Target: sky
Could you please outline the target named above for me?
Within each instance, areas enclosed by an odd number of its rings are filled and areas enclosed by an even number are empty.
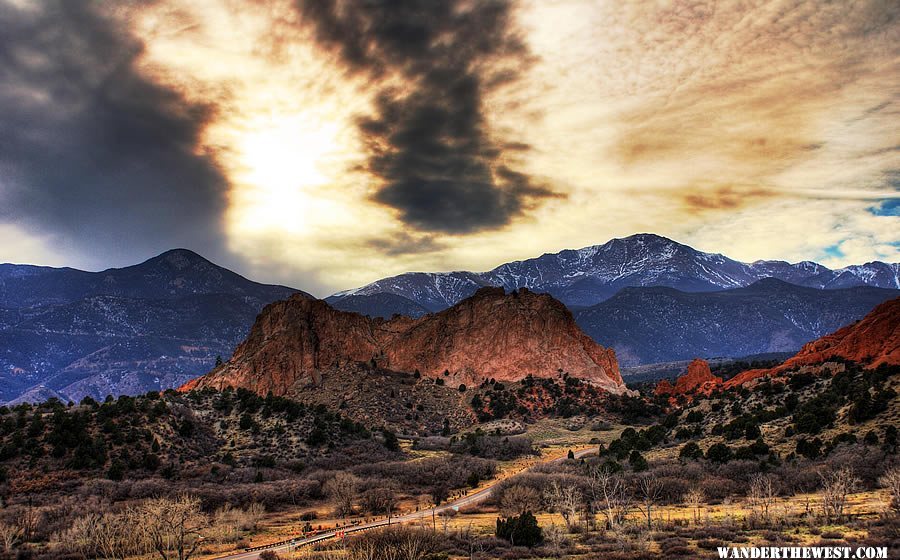
[[[895,1],[793,1],[369,0],[323,2],[315,0],[0,0],[0,261],[95,269],[134,264],[171,248],[186,247],[256,280],[285,283],[321,296],[405,271],[485,270],[509,261],[600,243],[639,232],[654,232],[695,247],[741,259],[815,260],[832,267],[877,260],[900,262],[900,5]]]

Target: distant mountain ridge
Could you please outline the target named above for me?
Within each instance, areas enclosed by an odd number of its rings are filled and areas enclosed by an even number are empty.
[[[86,395],[103,398],[106,394],[132,394],[175,386],[212,368],[218,355],[227,358],[249,329],[263,305],[299,293],[304,297],[312,297],[292,288],[257,283],[221,267],[186,249],[175,249],[131,267],[94,272],[23,265],[0,264],[0,401],[49,396],[78,399]]]
[[[900,296],[900,290],[860,286],[830,290],[802,287],[769,277],[746,287],[714,292],[687,292],[665,287],[626,288],[602,303],[575,312],[576,321],[585,332],[599,343],[616,350],[620,363],[625,366],[692,359],[696,357],[735,357],[776,352],[794,352],[807,342],[861,318],[878,304]]]
[[[429,313],[428,309],[408,298],[395,294],[386,292],[369,295],[352,295],[335,300],[333,307],[339,310],[363,314],[375,318],[379,317],[389,319],[395,315],[403,315],[414,318],[418,318]]]
[[[763,377],[779,375],[807,366],[814,366],[834,360],[847,360],[861,364],[870,369],[884,365],[889,366],[900,366],[900,297],[881,303],[860,320],[847,324],[833,332],[809,342],[795,355],[774,368],[746,370],[724,383],[725,389],[752,383]]]
[[[247,301],[262,305],[300,291],[292,288],[254,282],[232,271],[214,264],[198,254],[186,249],[173,249],[133,266],[90,272],[74,269],[12,264],[0,264],[0,308],[19,309],[72,302],[87,297],[100,295],[147,299],[162,299],[197,294],[225,293],[245,297]]]
[[[490,271],[480,273],[464,271],[437,273],[414,272],[382,279],[362,287],[336,293],[325,300],[339,308],[343,299],[355,297],[355,310],[365,313],[364,298],[380,294],[393,294],[411,301],[432,312],[447,308],[485,286],[501,286],[508,290],[524,287],[536,291],[549,293],[571,308],[589,307],[610,298],[623,288],[662,286],[689,292],[705,292],[744,287],[768,277],[811,288],[832,289],[860,286],[900,289],[900,263],[874,262],[833,270],[813,262],[758,261],[745,264],[720,254],[706,253],[655,234],[639,234],[576,250],[567,250],[530,259],[503,264]],[[382,301],[377,313],[387,313]]]

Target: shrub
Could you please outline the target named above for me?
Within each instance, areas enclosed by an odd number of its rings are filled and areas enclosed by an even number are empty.
[[[745,439],[750,440],[755,440],[760,437],[761,433],[759,426],[756,424],[748,424],[745,428]]]
[[[725,545],[724,541],[717,539],[702,539],[697,542],[697,547],[701,549],[710,551],[715,550],[720,547]]]
[[[706,458],[713,462],[724,463],[732,459],[733,454],[731,449],[726,445],[722,443],[718,443],[711,446],[706,453]]]
[[[760,436],[750,447],[754,455],[764,455],[769,454],[770,448]]]
[[[538,525],[537,520],[531,512],[527,511],[517,516],[513,516],[505,519],[498,518],[496,522],[496,529],[495,533],[497,537],[509,541],[512,545],[532,547],[542,542],[543,538],[542,530]]]
[[[806,438],[802,438],[798,440],[796,447],[796,452],[806,458],[813,459],[817,458],[821,452],[821,441],[817,438],[808,439]]]
[[[691,439],[693,436],[693,431],[685,428],[681,428],[676,431],[675,436],[675,440],[682,440]]]
[[[399,451],[400,448],[398,439],[394,433],[386,428],[383,428],[382,431],[384,442],[383,442],[386,449],[390,451]]]
[[[107,472],[107,478],[114,481],[119,481],[123,479],[125,472],[126,468],[124,464],[118,460],[114,460],[109,468]]]
[[[648,464],[645,458],[641,454],[638,450],[633,450],[629,457],[629,462],[634,472],[639,472],[644,471],[648,469]]]
[[[420,559],[433,556],[438,543],[436,535],[429,530],[425,530],[399,526],[394,526],[388,528],[365,532],[351,539],[347,547],[349,558],[366,558],[370,560],[390,560],[397,557],[397,551],[406,551],[405,558]]]
[[[680,458],[685,459],[694,460],[699,459],[703,457],[703,451],[696,442],[687,442],[682,448],[679,454]]]

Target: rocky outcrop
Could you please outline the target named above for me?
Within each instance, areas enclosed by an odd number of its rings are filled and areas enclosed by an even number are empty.
[[[675,389],[671,382],[667,379],[663,379],[657,383],[656,388],[655,386],[654,394],[659,395],[674,395]]]
[[[724,384],[726,388],[738,386],[762,377],[776,375],[799,367],[819,364],[835,359],[843,359],[860,363],[869,368],[875,368],[882,364],[900,365],[900,298],[896,298],[877,306],[861,320],[840,329],[805,345],[799,353],[775,368],[750,370],[741,373]]]
[[[715,388],[722,384],[722,378],[713,375],[710,369],[708,362],[699,358],[695,358],[689,365],[686,372],[678,377],[674,386],[666,380],[658,384],[655,391],[659,395],[669,395],[674,396],[698,393],[709,393]]]
[[[287,394],[298,383],[317,381],[321,373],[349,362],[373,362],[381,368],[433,377],[444,376],[455,382],[476,382],[492,378],[498,381],[517,381],[529,375],[537,377],[555,377],[565,373],[589,382],[609,392],[622,393],[625,389],[614,352],[595,343],[579,329],[568,309],[549,295],[533,293],[525,289],[508,294],[501,288],[483,288],[467,299],[441,312],[416,319],[401,316],[388,321],[336,310],[323,301],[296,297],[267,306],[254,325],[248,338],[237,348],[231,360],[208,374],[185,385],[182,389],[244,387],[259,393]]]
[[[384,321],[372,320],[358,314],[338,311],[321,300],[293,296],[287,300],[279,301],[266,306],[258,317],[246,339],[239,344],[230,360],[206,375],[185,384],[181,390],[206,387],[224,388],[228,386],[245,388],[261,394],[286,395],[299,380],[318,381],[319,371],[337,367],[348,361],[369,361],[379,355],[379,333]]]

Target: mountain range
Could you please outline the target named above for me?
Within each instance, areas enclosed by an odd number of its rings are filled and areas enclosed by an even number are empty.
[[[391,312],[420,314],[444,309],[469,296],[482,286],[501,286],[508,290],[524,287],[534,291],[549,293],[571,308],[589,307],[602,302],[626,287],[666,287],[688,292],[706,292],[745,287],[763,278],[774,278],[796,285],[820,289],[835,289],[860,286],[900,289],[900,263],[872,262],[834,270],[810,261],[795,263],[771,260],[742,263],[719,254],[705,253],[655,234],[638,234],[601,244],[576,250],[567,250],[530,259],[503,264],[487,272],[464,271],[436,273],[414,272],[379,280],[359,288],[338,292],[326,300],[338,309],[348,308],[370,315],[388,316]],[[388,300],[385,294],[397,296]]]
[[[523,287],[538,293],[547,293],[569,306],[579,326],[600,345],[616,349],[622,366],[714,356],[739,356],[776,351],[795,351],[808,341],[863,316],[875,305],[898,295],[898,264],[876,262],[833,270],[812,262],[759,261],[745,264],[720,255],[705,253],[656,235],[642,234],[579,250],[570,250],[502,265],[489,272],[411,273],[381,280],[358,289],[341,292],[325,299],[334,309],[385,318],[398,314],[415,319],[447,309],[489,285],[511,292]],[[298,294],[301,299],[313,297],[293,288],[255,283],[188,250],[176,248],[135,266],[96,272],[12,264],[0,264],[0,401],[39,400],[52,396],[76,400],[86,395],[101,398],[108,394],[130,394],[173,387],[212,369],[218,355],[227,360],[266,304]]]
[[[795,355],[774,368],[764,369],[754,369],[743,371],[722,385],[728,388],[751,384],[760,378],[788,374],[808,366],[814,367],[829,361],[848,361],[863,365],[866,369],[874,369],[883,366],[900,366],[900,297],[880,304],[859,321],[844,326],[834,332],[809,342]]]
[[[716,357],[738,358],[752,355],[796,351],[804,344],[861,318],[879,303],[900,296],[900,290],[862,286],[825,290],[794,285],[774,278],[766,278],[745,287],[713,292],[687,292],[666,287],[628,287],[602,303],[574,312],[577,323],[592,339],[615,349],[622,366]]]
[[[303,298],[312,296],[287,287],[256,283],[184,249],[176,249],[131,267],[94,272],[23,265],[0,264],[0,401],[43,399],[52,396],[77,400],[86,395],[101,398],[108,394],[131,394],[175,386],[212,368],[218,355],[227,358],[245,334],[263,305],[299,292]]]

